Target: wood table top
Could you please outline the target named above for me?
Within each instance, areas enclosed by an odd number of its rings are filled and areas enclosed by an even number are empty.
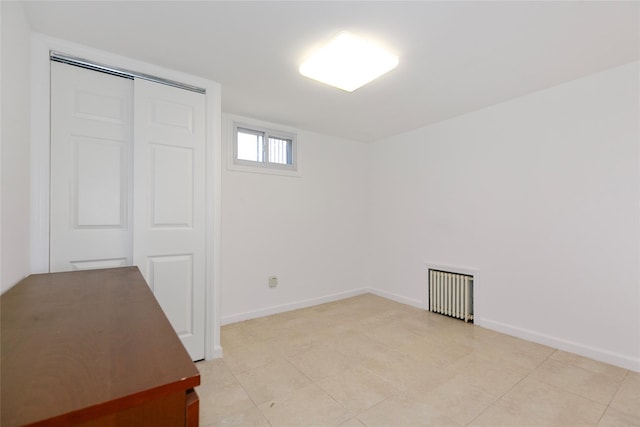
[[[143,401],[177,391],[193,388],[201,383],[199,373],[136,266],[123,268],[31,275],[1,296],[1,387],[0,394],[2,409],[0,424],[7,427],[51,420],[55,423],[78,422],[138,404]]]

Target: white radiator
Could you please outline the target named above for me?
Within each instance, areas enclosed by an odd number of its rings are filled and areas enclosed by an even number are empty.
[[[473,320],[473,276],[431,269],[429,269],[429,311],[457,318],[462,319],[466,322]]]

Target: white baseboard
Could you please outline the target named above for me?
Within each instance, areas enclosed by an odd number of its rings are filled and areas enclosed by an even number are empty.
[[[487,319],[474,319],[474,323],[482,327],[523,339],[552,347],[561,350],[577,354],[589,358],[638,372],[640,372],[640,359],[631,357],[601,349],[596,348],[544,334],[500,322]]]
[[[370,292],[370,289],[366,288],[362,288],[354,290],[338,293],[316,298],[309,299],[281,305],[273,306],[257,310],[244,312],[227,316],[221,317],[221,324],[224,325],[242,321],[271,315],[322,304],[364,294]]]
[[[377,289],[372,288],[368,288],[366,291],[373,294],[390,300],[421,309],[426,309],[427,304],[426,301],[422,301],[417,299],[409,298],[400,295]]]
[[[211,354],[206,354],[205,352],[205,356],[204,360],[211,360],[218,359],[223,357],[223,350],[221,346],[217,345],[213,347],[213,350]]]
[[[214,347],[213,355],[213,359],[223,358],[223,350],[221,346],[219,345],[218,345]]]

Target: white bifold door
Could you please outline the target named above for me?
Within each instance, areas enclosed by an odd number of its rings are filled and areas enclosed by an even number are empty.
[[[206,237],[205,172],[205,94],[143,80],[123,78],[70,65],[51,62],[51,145],[50,272],[137,265],[193,360],[204,359],[205,323],[205,242]]]

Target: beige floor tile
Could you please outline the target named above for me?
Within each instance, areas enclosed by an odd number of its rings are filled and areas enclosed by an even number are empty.
[[[282,336],[290,335],[293,331],[286,326],[286,321],[282,320],[276,321],[267,321],[259,322],[266,318],[261,318],[259,319],[254,319],[247,322],[251,322],[246,325],[247,331],[259,341],[263,341]],[[265,319],[271,319],[270,317]]]
[[[249,345],[224,349],[224,360],[231,371],[235,374],[241,373],[270,363],[280,358],[278,354],[273,351],[272,346],[264,342],[258,342]]]
[[[358,419],[364,423],[367,427],[383,427],[400,426],[407,427],[430,426],[437,426],[441,427],[450,426],[460,426],[456,422],[448,418],[429,406],[412,400],[402,396],[393,396],[358,415]]]
[[[255,405],[249,409],[243,412],[230,416],[212,424],[211,427],[270,427],[269,423],[260,410]]]
[[[359,413],[371,407],[392,395],[399,392],[391,384],[361,366],[355,366],[332,377],[323,380],[317,383],[320,387],[344,407],[353,413]]]
[[[357,416],[346,421],[339,425],[339,427],[367,427],[367,426],[357,419]]]
[[[395,321],[372,328],[365,332],[365,335],[377,340],[386,345],[393,347],[397,347],[410,344],[420,340],[424,340],[425,338],[412,332],[405,327],[403,325],[400,321],[395,320]]]
[[[625,413],[609,407],[606,411],[604,415],[596,427],[636,427],[640,426],[640,417],[636,417],[632,415]]]
[[[431,337],[443,323],[441,322],[427,311],[402,317],[396,320],[402,327],[414,334],[424,337]]]
[[[423,337],[422,339],[397,347],[398,351],[402,352],[409,355],[416,360],[423,361],[443,367],[447,366],[468,355],[473,351],[472,347],[450,339],[440,340],[431,339],[427,337]]]
[[[346,369],[355,363],[354,358],[346,355],[338,351],[334,348],[323,344],[324,345],[314,345],[302,352],[292,356],[287,357],[287,360],[313,381],[317,381],[336,374]]]
[[[436,388],[452,380],[458,373],[453,369],[449,367],[428,366],[419,364],[418,362],[413,362],[417,364],[407,372],[412,376],[406,379],[397,386],[409,397],[425,396],[431,392]]]
[[[258,341],[243,325],[243,323],[234,323],[236,324],[226,325],[221,328],[221,346],[226,350],[235,347],[243,346],[252,344]]]
[[[339,351],[348,356],[352,357],[356,360],[360,361],[373,354],[387,350],[389,347],[372,338],[365,335],[360,332],[354,331],[349,331],[332,340],[330,344]]]
[[[294,394],[284,399],[279,399],[268,401],[259,406],[260,409],[273,427],[286,426],[336,426],[353,416],[314,383],[299,390]]]
[[[374,308],[370,308],[367,310],[363,310],[364,314],[353,319],[350,323],[352,328],[360,332],[366,333],[388,325],[409,316],[405,311],[395,308],[388,308],[381,310]]]
[[[484,358],[482,355],[472,351],[472,353],[460,359],[449,367],[453,370],[464,377],[466,382],[483,390],[487,393],[494,396],[501,396],[516,385],[520,381],[528,375],[529,371],[525,369],[514,366],[507,367],[499,360],[492,360]]]
[[[283,359],[279,359],[266,365],[241,373],[236,376],[253,401],[258,405],[267,401],[284,398],[292,394],[301,388],[309,384],[311,381],[289,362]]]
[[[216,384],[214,385],[222,386],[237,382],[233,374],[226,364],[225,359],[216,359],[208,361],[201,361],[195,364],[201,375],[201,385]]]
[[[452,340],[471,347],[475,350],[492,350],[496,340],[499,342],[505,338],[513,342],[519,343],[520,340],[499,333],[488,329],[483,328],[473,324],[457,321],[457,323],[445,323],[438,325],[434,332],[436,336],[444,337],[449,340]],[[545,353],[543,360],[552,352],[551,348],[550,351]],[[539,345],[535,344],[536,348]]]
[[[597,373],[569,364],[555,360],[549,359],[531,373],[530,377],[545,383],[606,405],[610,403],[621,382],[605,374]]]
[[[582,368],[591,372],[608,376],[618,381],[622,381],[625,377],[628,370],[615,366],[567,352],[559,350],[556,350],[550,357],[550,359]]]
[[[289,318],[287,321],[287,327],[294,333],[300,333],[309,334],[311,330],[314,333],[327,331],[333,329],[333,326],[326,319],[322,319],[315,317],[311,314],[307,314]]]
[[[640,425],[640,374],[506,335],[369,294],[312,307],[223,326],[221,338],[225,359],[198,363],[202,385],[196,389],[200,397],[201,425],[205,427],[228,425],[258,426],[341,425],[348,427],[439,425],[533,426],[540,427],[579,425],[619,426]]]
[[[555,350],[549,347],[528,341],[495,332],[489,331],[490,333],[479,334],[476,338],[472,340],[465,338],[461,339],[462,342],[474,347],[474,351],[483,355],[486,359],[501,360],[504,366],[510,366],[533,370],[547,359]]]
[[[361,319],[374,312],[374,309],[364,304],[361,305],[345,303],[341,301],[337,301],[320,305],[312,308],[315,315],[318,318],[334,324],[338,321],[343,322],[356,321]]]
[[[488,407],[497,400],[499,396],[491,395],[481,388],[468,382],[464,375],[458,374],[449,380],[428,390],[424,393],[408,395],[414,400],[423,403],[434,409],[439,413],[446,416],[461,425],[465,425],[470,422],[480,414]]]
[[[287,335],[284,335],[272,338],[265,342],[273,352],[281,356],[286,357],[292,356],[304,352],[314,345],[321,342],[324,337],[325,336],[315,331],[308,332],[292,332]]]
[[[472,422],[470,426],[506,427],[521,426],[556,426],[560,427],[573,426],[595,426],[603,414],[606,406],[535,380],[526,378]]]
[[[640,373],[628,372],[627,376],[625,377],[611,403],[611,407],[627,414],[640,418]]]
[[[320,311],[326,311],[334,313],[338,311],[346,312],[361,311],[365,313],[373,309],[380,311],[381,305],[377,303],[372,299],[365,298],[365,295],[361,295],[331,302],[325,306],[327,307],[315,306]]]
[[[200,424],[204,425],[214,423],[231,416],[248,410],[255,406],[253,402],[240,384],[236,382],[222,386],[214,384],[197,387],[196,391],[199,397],[200,417]]]
[[[387,347],[382,347],[369,354],[362,360],[361,365],[380,377],[384,379],[400,390],[405,390],[417,384],[428,380],[430,376],[435,372],[442,372],[442,368],[428,360],[420,362],[405,354]]]

